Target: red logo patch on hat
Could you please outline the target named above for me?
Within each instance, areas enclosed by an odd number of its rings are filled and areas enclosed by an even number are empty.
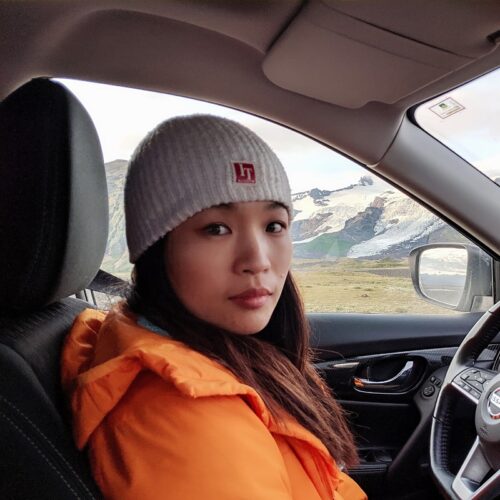
[[[252,163],[238,162],[233,162],[233,166],[235,174],[235,182],[240,183],[252,183],[252,184],[256,183],[255,168]]]

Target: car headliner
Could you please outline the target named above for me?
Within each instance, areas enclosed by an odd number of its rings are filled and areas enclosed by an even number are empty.
[[[98,81],[198,98],[248,111],[303,132],[365,164],[462,228],[492,252],[500,255],[500,230],[497,215],[500,211],[499,187],[412,124],[406,114],[411,107],[500,66],[500,2],[493,0],[423,0],[403,2],[399,0],[267,0],[75,0],[0,0],[0,98],[34,76],[53,76]]]

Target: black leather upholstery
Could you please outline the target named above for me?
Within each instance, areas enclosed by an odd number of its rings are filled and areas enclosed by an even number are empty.
[[[93,124],[83,107],[62,85],[43,79],[28,83],[0,104],[0,305],[0,499],[46,499],[99,498],[100,494],[91,477],[86,455],[76,450],[71,437],[70,422],[60,385],[60,352],[63,341],[76,315],[90,304],[68,296],[88,285],[97,272],[105,249],[108,221],[106,184],[102,154]]]
[[[6,318],[0,319],[0,401],[0,497],[4,499],[48,499],[99,498],[99,493],[90,475],[86,456],[75,449],[68,424],[69,420],[58,383],[59,373],[59,356],[61,343],[76,314],[89,305],[73,298],[51,305],[42,312],[33,313],[26,318],[13,320]],[[13,334],[7,343],[2,342],[6,334]],[[15,333],[22,333],[18,340],[14,338]]]

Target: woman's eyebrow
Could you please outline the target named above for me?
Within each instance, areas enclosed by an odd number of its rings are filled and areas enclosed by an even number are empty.
[[[283,204],[279,202],[270,202],[266,207],[266,209],[270,210],[281,209],[287,210],[284,204]]]
[[[279,202],[275,202],[273,201],[266,204],[264,208],[267,210],[271,210],[282,209],[287,210],[285,205]],[[234,210],[235,208],[235,204],[233,203],[223,203],[218,205],[211,207],[213,209]]]

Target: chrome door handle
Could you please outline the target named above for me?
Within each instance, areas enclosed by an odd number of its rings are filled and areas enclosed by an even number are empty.
[[[411,380],[411,374],[414,367],[414,361],[410,360],[405,363],[405,364],[401,371],[391,378],[387,380],[379,381],[375,381],[358,377],[353,377],[353,385],[358,390],[366,392],[403,392],[408,387]]]

